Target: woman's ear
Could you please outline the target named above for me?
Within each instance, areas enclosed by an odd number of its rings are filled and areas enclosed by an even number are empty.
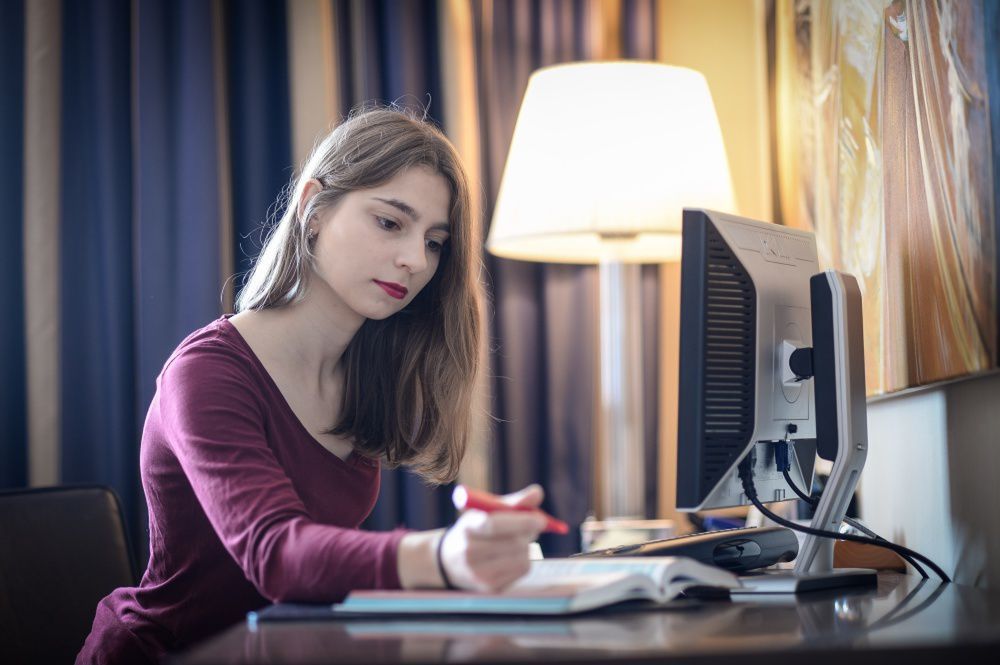
[[[313,178],[308,181],[304,186],[297,205],[298,217],[301,221],[305,210],[313,197],[322,190],[322,185],[317,179]]]

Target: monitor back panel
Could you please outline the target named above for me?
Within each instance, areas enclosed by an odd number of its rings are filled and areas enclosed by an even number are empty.
[[[812,381],[793,383],[782,369],[788,346],[812,346],[809,280],[819,269],[813,234],[712,211],[684,210],[681,289],[682,293],[679,420],[678,427],[678,508],[692,510],[747,504],[734,468],[754,444],[759,447],[755,481],[761,498],[768,502],[792,497],[791,491],[775,467],[771,441],[782,439],[794,424],[792,479],[808,488],[811,484],[815,453],[815,411]]]

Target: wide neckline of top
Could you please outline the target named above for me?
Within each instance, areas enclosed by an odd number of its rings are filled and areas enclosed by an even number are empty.
[[[352,469],[363,463],[371,465],[371,461],[364,457],[353,447],[347,458],[341,458],[321,444],[309,431],[296,414],[273,378],[248,342],[229,319],[236,314],[231,313],[221,316],[221,325],[224,330],[237,339],[239,344],[245,349],[252,363],[260,372],[264,376],[269,388],[277,397],[279,401],[279,407],[284,409],[301,433],[327,457],[340,464]]]

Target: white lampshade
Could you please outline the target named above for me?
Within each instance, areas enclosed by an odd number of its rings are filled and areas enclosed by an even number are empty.
[[[733,188],[719,125],[705,78],[691,69],[634,61],[562,65],[538,70],[530,78],[516,124],[486,247],[495,255],[525,260],[568,263],[596,263],[607,260],[641,264],[679,260],[682,208],[697,207],[734,212]]]

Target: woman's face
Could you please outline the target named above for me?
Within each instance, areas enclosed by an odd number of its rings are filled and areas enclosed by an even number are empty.
[[[353,311],[365,318],[384,319],[401,310],[429,283],[439,265],[442,247],[449,237],[450,189],[444,177],[425,167],[415,167],[406,170],[379,187],[347,193],[332,209],[320,214],[314,222],[317,238],[313,249],[318,286],[326,286]]]

